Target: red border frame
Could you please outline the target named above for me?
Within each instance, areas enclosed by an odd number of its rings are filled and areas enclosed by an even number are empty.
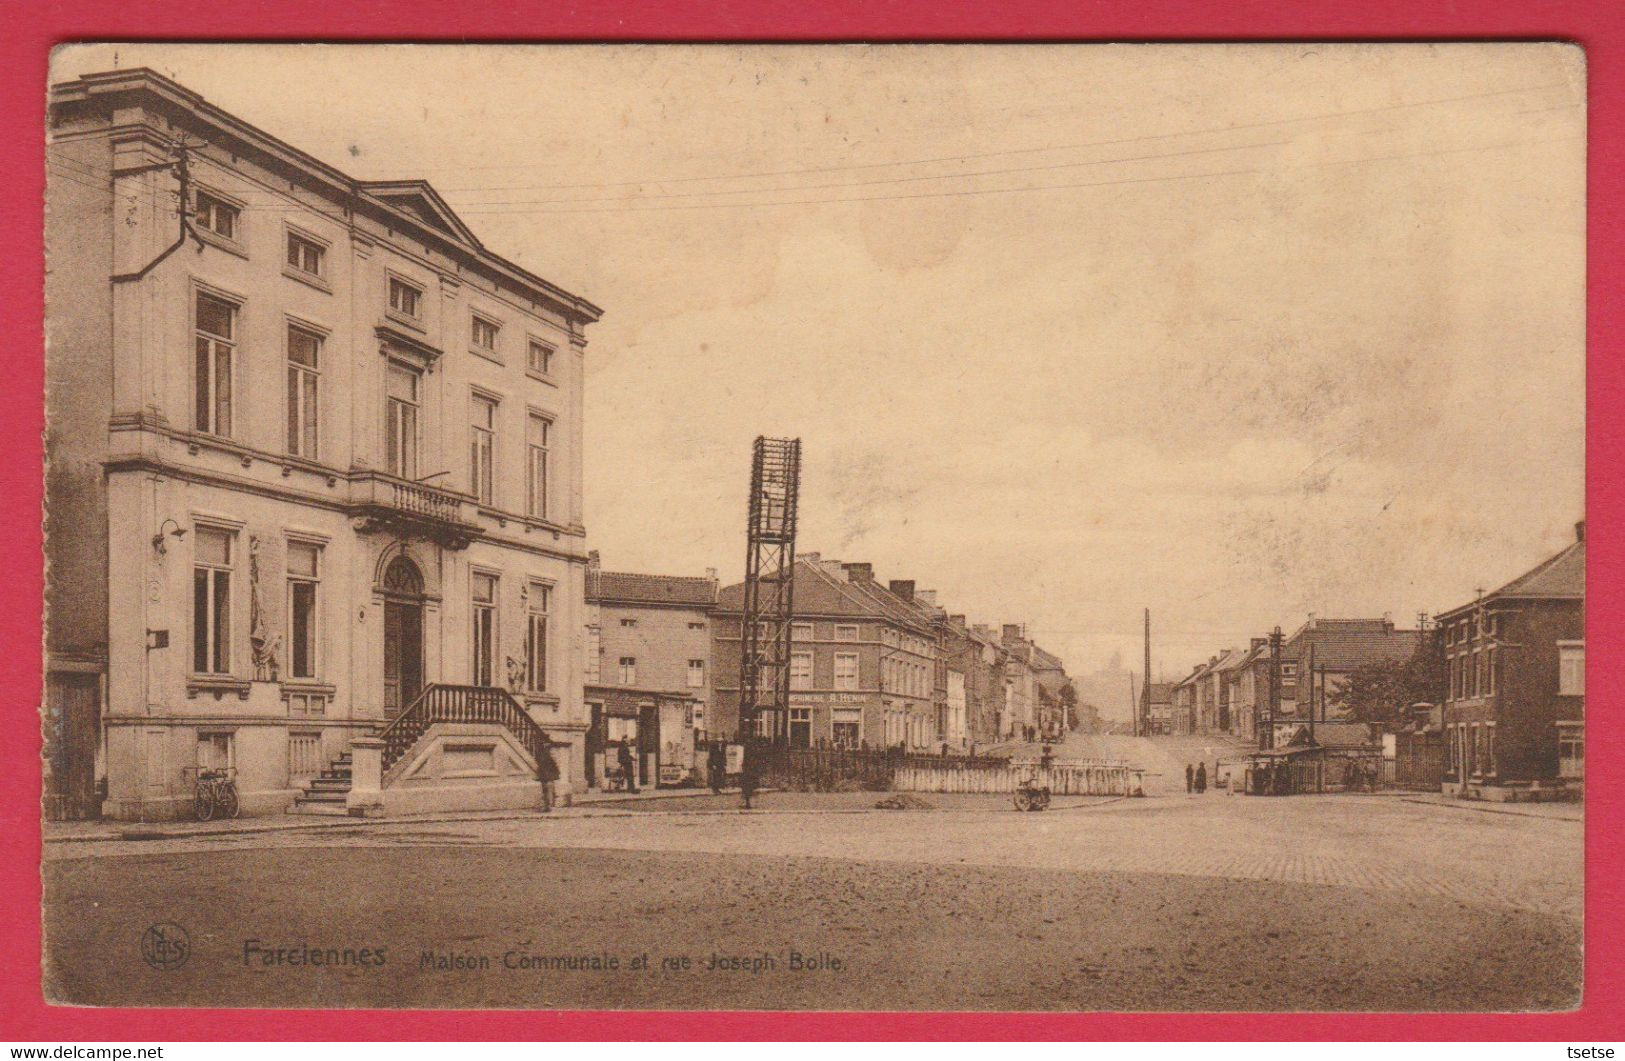
[[[28,3],[7,7],[0,68],[0,246],[0,332],[11,339],[10,387],[0,394],[0,478],[9,510],[0,529],[0,563],[13,594],[0,614],[0,704],[0,888],[9,899],[0,915],[0,952],[11,958],[0,977],[0,1038],[68,1041],[470,1039],[1192,1039],[1608,1040],[1621,1039],[1624,986],[1610,968],[1621,957],[1623,859],[1617,841],[1622,799],[1611,788],[1625,748],[1616,728],[1601,724],[1588,733],[1592,771],[1586,829],[1588,865],[1585,1005],[1574,1013],[1541,1015],[965,1014],[946,1020],[935,1014],[582,1013],[458,1012],[71,1009],[45,1006],[35,959],[39,952],[39,728],[32,709],[40,698],[41,499],[43,359],[15,354],[43,349],[42,229],[44,93],[49,48],[73,40],[322,39],[503,40],[998,40],[1566,39],[1585,46],[1590,70],[1588,469],[1592,713],[1620,699],[1619,635],[1625,624],[1613,520],[1621,511],[1621,495],[1607,471],[1625,455],[1625,426],[1609,416],[1625,386],[1619,336],[1624,299],[1625,98],[1618,56],[1625,50],[1625,5],[1607,0],[1483,0],[1465,5],[1440,0],[1095,0],[1087,5],[1057,0],[917,0],[810,2],[806,0],[654,0],[520,10],[514,4],[474,5],[455,0],[376,0],[364,5],[335,5],[325,0],[217,0],[206,10],[172,0],[81,0],[71,5]]]

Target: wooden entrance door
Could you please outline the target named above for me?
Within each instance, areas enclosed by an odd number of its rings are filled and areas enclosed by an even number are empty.
[[[76,820],[100,817],[100,801],[96,790],[95,761],[100,729],[100,676],[95,673],[51,673],[47,687],[48,724],[45,738],[49,768],[46,780],[46,813],[52,820]]]
[[[404,557],[396,557],[386,571],[384,581],[384,697],[385,717],[392,719],[413,702],[423,688],[423,614],[422,579],[415,565]]]
[[[417,697],[422,687],[422,603],[388,600],[385,604],[384,675],[386,717],[394,718]]]

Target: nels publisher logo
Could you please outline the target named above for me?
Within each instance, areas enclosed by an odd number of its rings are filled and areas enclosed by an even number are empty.
[[[190,955],[190,942],[188,932],[176,923],[162,922],[150,926],[141,937],[141,952],[145,961],[155,969],[168,970],[177,968],[184,964]]]

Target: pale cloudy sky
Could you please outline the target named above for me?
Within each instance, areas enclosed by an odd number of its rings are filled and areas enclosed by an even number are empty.
[[[1278,623],[1290,629],[1306,615],[1415,617],[1512,577],[1567,541],[1583,511],[1584,65],[1576,49],[1539,45],[576,48],[93,45],[58,53],[52,77],[148,64],[264,129],[361,178],[429,177],[493,249],[605,307],[588,349],[587,519],[591,543],[612,569],[741,576],[749,441],[759,433],[801,436],[805,455],[801,550],[874,563],[881,578],[913,578],[980,622],[1021,622],[1079,671],[1139,650],[1140,608],[1153,609],[1157,669],[1173,672]]]

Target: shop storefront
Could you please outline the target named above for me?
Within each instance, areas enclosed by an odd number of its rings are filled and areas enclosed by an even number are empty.
[[[591,721],[587,745],[589,787],[596,790],[624,790],[629,788],[680,787],[698,784],[703,780],[703,757],[696,739],[696,724],[703,719],[703,705],[698,701],[665,694],[646,694],[628,690],[588,688],[588,699]],[[626,777],[621,749],[624,744],[632,765],[632,779]]]

